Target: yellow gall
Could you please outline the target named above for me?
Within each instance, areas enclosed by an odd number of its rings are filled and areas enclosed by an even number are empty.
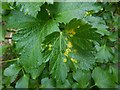
[[[67,58],[68,56],[68,52],[64,52],[64,54]]]
[[[74,63],[78,63],[76,62],[78,61],[73,58],[71,58],[71,61]]]
[[[70,34],[75,35],[77,33],[73,30],[75,29],[71,29],[69,32]]]
[[[101,8],[101,12],[103,9],[104,8]]]
[[[75,49],[72,51],[76,53],[78,51]]]
[[[64,39],[68,41],[68,38],[66,38]]]
[[[74,63],[78,63],[78,61],[76,60],[74,60]]]
[[[88,15],[91,16],[92,16],[92,14]]]
[[[69,33],[71,37],[72,36],[76,34],[77,33],[73,30],[75,29],[69,29],[71,30],[67,31],[68,35]]]
[[[47,49],[50,51],[53,49],[50,47]]]
[[[72,33],[70,36],[71,37],[73,37]]]
[[[71,48],[72,47],[72,43],[70,42],[69,41],[67,46],[69,47],[67,48]]]
[[[71,32],[73,36],[74,35],[77,33],[74,31]]]
[[[89,12],[85,12],[85,15],[89,15]]]
[[[51,43],[50,45],[49,43],[49,47],[52,47]]]
[[[66,52],[70,53],[68,52],[71,52],[71,49],[67,48],[66,51]]]
[[[72,57],[71,59],[72,63],[74,60]]]
[[[63,62],[66,63],[67,61],[66,57],[65,59],[64,57]]]
[[[78,25],[77,28],[80,28],[80,25]]]

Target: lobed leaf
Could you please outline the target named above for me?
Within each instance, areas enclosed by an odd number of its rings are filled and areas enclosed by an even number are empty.
[[[40,7],[45,3],[41,2],[31,2],[33,3],[29,2],[22,2],[18,3],[23,7],[21,7],[21,11],[22,11],[26,14],[30,15],[34,17],[36,17],[38,13],[39,10],[40,12]]]
[[[115,78],[114,77],[111,72],[110,74],[108,69],[103,69],[99,67],[97,67],[93,70],[92,75],[92,76],[95,82],[95,86],[96,85],[100,88],[116,88],[116,85],[114,81]]]
[[[24,75],[24,76],[20,78],[17,82],[15,86],[15,88],[28,88],[29,82],[29,76],[25,74]]]
[[[78,83],[80,88],[87,88],[87,87],[89,84],[90,78],[91,80],[91,75],[90,71],[77,70],[77,71],[73,73],[73,74],[74,81],[75,79]]]
[[[54,5],[50,5],[50,12],[55,19],[59,22],[62,22],[67,23],[74,18],[82,19],[85,15],[85,13],[88,11],[92,11],[90,10],[97,12],[99,11],[100,7],[95,5],[95,4],[91,2],[87,3],[83,2],[55,2]]]
[[[9,81],[13,82],[16,78],[18,74],[21,69],[20,67],[15,64],[13,64],[11,65],[4,70],[4,75],[8,77],[10,77],[11,80]]]

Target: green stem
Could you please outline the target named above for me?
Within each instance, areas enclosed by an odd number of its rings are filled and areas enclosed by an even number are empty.
[[[101,14],[105,13],[106,10],[103,10],[98,16],[103,15]]]
[[[97,85],[95,84],[91,86],[88,88],[92,88]]]
[[[61,39],[62,33],[61,31],[60,34],[60,54],[61,52],[61,47],[62,49],[61,45],[61,41],[62,37]]]
[[[22,67],[22,71],[25,76],[25,72],[23,68]]]
[[[11,60],[7,60],[0,62],[1,63],[5,63],[15,61],[19,60],[19,58],[16,58]]]

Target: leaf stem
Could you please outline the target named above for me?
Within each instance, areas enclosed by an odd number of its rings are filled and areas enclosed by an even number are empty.
[[[61,52],[61,40],[62,32],[60,32],[60,54]]]
[[[91,86],[88,88],[92,88],[97,85],[95,84]]]
[[[22,67],[22,71],[25,76],[25,72],[23,68]]]
[[[5,63],[15,61],[19,60],[19,58],[16,58],[11,60],[7,60],[0,62],[1,63]]]

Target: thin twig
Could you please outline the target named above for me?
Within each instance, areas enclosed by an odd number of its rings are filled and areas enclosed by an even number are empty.
[[[19,60],[19,58],[15,58],[17,59],[7,60],[0,62],[1,63],[5,63],[15,61]]]

